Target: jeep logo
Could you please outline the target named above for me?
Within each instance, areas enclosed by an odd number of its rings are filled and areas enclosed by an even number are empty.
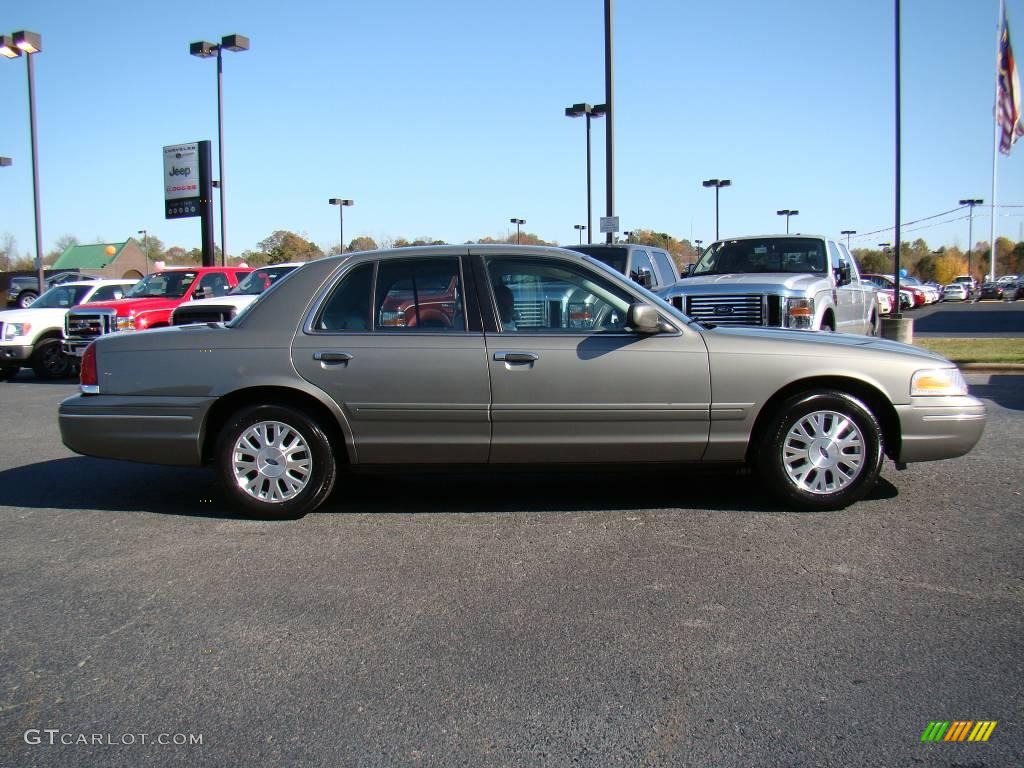
[[[187,167],[178,167],[172,165],[172,168],[168,176],[183,176],[188,177],[191,173],[191,169]]]
[[[714,308],[714,315],[719,316],[729,316],[733,314],[733,307],[726,305],[719,305]]]

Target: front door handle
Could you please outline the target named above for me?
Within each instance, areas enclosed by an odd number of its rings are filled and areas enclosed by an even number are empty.
[[[313,354],[314,359],[322,363],[329,364],[346,363],[352,359],[353,355],[349,353],[338,351],[318,351]]]
[[[527,352],[500,351],[494,353],[493,358],[496,361],[501,361],[509,363],[531,363],[540,359],[538,354]]]

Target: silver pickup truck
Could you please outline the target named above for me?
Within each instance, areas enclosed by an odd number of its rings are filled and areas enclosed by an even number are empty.
[[[803,235],[771,235],[725,239],[713,243],[680,281],[658,293],[695,320],[720,325],[748,325],[810,330],[824,330],[877,336],[879,331],[879,313],[875,288],[861,283],[855,262],[843,244],[824,237]]]

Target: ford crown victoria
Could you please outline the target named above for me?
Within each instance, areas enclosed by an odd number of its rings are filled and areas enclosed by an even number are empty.
[[[357,253],[310,262],[275,283],[229,323],[210,323],[102,336],[87,348],[82,361],[81,393],[63,401],[58,414],[62,439],[70,449],[86,455],[176,465],[213,465],[231,498],[243,511],[258,517],[295,517],[317,508],[329,496],[342,468],[393,465],[655,464],[721,463],[751,466],[788,509],[838,509],[863,497],[875,484],[885,455],[899,464],[957,457],[971,450],[982,433],[986,413],[953,363],[919,348],[859,335],[700,324],[620,273],[586,255],[556,248],[467,245]]]

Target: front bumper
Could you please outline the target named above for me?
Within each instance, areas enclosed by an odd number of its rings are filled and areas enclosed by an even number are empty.
[[[123,396],[111,395],[75,395],[63,401],[59,408],[58,419],[62,442],[72,451],[89,456],[170,465],[197,466],[202,463],[203,424],[207,413],[216,398]]]
[[[65,354],[74,356],[80,358],[84,355],[85,350],[92,341],[93,340],[89,340],[65,339],[62,344],[62,349]]]
[[[979,399],[969,396],[938,398],[913,397],[910,404],[896,407],[900,423],[902,439],[897,461],[905,463],[953,458],[967,454],[976,444],[982,435],[986,418],[985,406]]]
[[[0,346],[0,364],[22,364],[28,361],[34,351],[32,345],[13,345],[7,344]]]

